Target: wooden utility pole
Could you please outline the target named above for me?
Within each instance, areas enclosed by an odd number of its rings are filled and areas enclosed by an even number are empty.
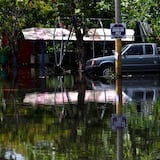
[[[121,65],[122,67],[121,51],[122,46],[121,44],[121,40],[120,38],[116,38],[115,43],[115,50],[118,55],[117,58],[115,66],[116,82],[116,88],[118,99],[117,98],[116,109],[116,114],[120,114],[121,116],[122,112],[122,87],[121,80],[122,76]],[[118,24],[121,23],[121,13],[120,4],[120,0],[115,0],[115,18],[116,22],[114,23]]]
[[[122,63],[121,56],[121,38],[116,38],[115,43],[115,50],[118,56],[117,57],[116,63],[115,66],[116,82],[116,91],[117,95],[116,106],[116,114],[117,116],[121,116],[122,114],[122,78],[121,67]],[[120,128],[118,129],[117,130],[117,160],[122,160],[123,158],[123,130],[124,129]],[[115,0],[115,23],[117,24],[121,23],[121,11],[120,0]]]

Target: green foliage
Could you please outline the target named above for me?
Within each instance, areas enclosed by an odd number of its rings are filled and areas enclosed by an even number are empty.
[[[2,54],[6,55],[10,53],[11,49],[9,46],[4,46],[6,47],[0,47],[0,56]]]
[[[1,22],[0,20],[1,25],[0,30],[4,30],[11,31],[18,29],[30,27],[48,27],[55,26],[57,20],[67,19],[67,23],[74,26],[75,22],[71,17],[76,17],[76,22],[79,27],[83,27],[88,24],[87,18],[101,18],[114,19],[114,2],[109,0],[94,1],[92,0],[85,1],[71,0],[66,1],[62,0],[55,0],[57,1],[49,0],[25,0],[21,1],[15,0],[0,0],[0,16]],[[127,23],[127,28],[134,28],[135,22],[137,20],[145,20],[151,23],[153,27],[155,35],[160,39],[159,30],[159,26],[160,24],[158,15],[160,14],[159,8],[160,2],[156,0],[149,0],[145,1],[141,0],[135,0],[131,1],[127,0],[122,0],[121,3],[122,21]]]
[[[152,11],[152,7],[153,9],[156,5],[153,0],[144,1],[142,0],[136,0],[130,1],[126,0],[122,0],[122,17],[123,21],[125,21],[129,23],[130,26],[131,24],[132,26],[133,22],[138,21],[146,21],[151,22],[152,18],[153,18],[152,14],[154,14],[150,11]]]
[[[26,3],[26,9],[24,17],[25,18],[25,22],[27,27],[50,27],[54,25],[54,21],[57,15],[58,10],[56,6],[53,6],[52,1],[52,0],[45,1],[43,0],[35,0],[33,1],[29,1],[27,5]]]
[[[0,32],[5,32],[8,36],[10,33],[9,39],[12,51],[16,52],[18,45],[17,43],[21,36],[19,33],[21,33],[21,29],[25,28],[34,27],[62,27],[62,25],[69,28],[73,27],[76,34],[77,40],[82,40],[82,34],[85,34],[88,28],[95,27],[101,27],[98,21],[92,19],[95,18],[107,19],[107,22],[104,23],[104,27],[108,27],[109,29],[109,24],[114,21],[114,13],[115,15],[114,6],[114,1],[106,0],[90,0],[86,1],[72,0],[63,1],[65,0],[5,0],[0,0]],[[160,11],[159,9],[160,1],[156,0],[146,0],[148,1],[140,0],[121,0],[121,5],[122,21],[127,23],[127,28],[134,28],[136,20],[143,20],[147,21],[152,24],[153,32],[153,38],[150,38],[149,41],[153,41],[155,40],[160,42],[160,23],[159,19]],[[78,42],[80,46],[82,44]],[[83,32],[80,31],[83,29]],[[82,48],[81,46],[78,48]]]
[[[152,25],[153,31],[153,36],[152,40],[155,40],[159,42],[160,44],[160,23],[159,19],[160,11],[159,9],[160,1],[156,0],[146,0],[148,1],[140,0],[131,0],[133,1],[127,0],[122,0],[121,2],[122,10],[121,8],[122,16],[122,21],[126,23],[128,28],[134,28],[135,26],[135,22],[138,21],[146,21]],[[151,42],[151,39],[150,40]]]
[[[113,19],[114,15],[114,11],[113,2],[109,1],[110,0],[96,1],[91,0],[87,1],[76,1],[78,0],[72,1],[68,1],[64,2],[63,0],[57,0],[56,3],[59,13],[60,20],[62,20],[62,18],[66,22],[75,27],[76,26],[80,27],[81,28],[87,28],[87,26],[90,20],[87,19],[90,18],[88,19],[94,18],[102,18]],[[65,16],[66,18],[66,19],[64,18]]]
[[[140,160],[149,159],[153,160],[155,159],[159,159],[159,155],[160,156],[158,151],[160,147],[159,144],[159,139],[160,133],[159,129],[160,109],[160,99],[154,104],[153,105],[153,111],[149,113],[143,112],[137,112],[137,108],[136,104],[128,104],[124,105],[123,111],[128,117],[128,124],[129,128],[128,129],[124,135],[124,145],[123,143],[124,151],[124,155],[125,159],[132,159],[136,157]],[[135,154],[132,153],[134,152]]]

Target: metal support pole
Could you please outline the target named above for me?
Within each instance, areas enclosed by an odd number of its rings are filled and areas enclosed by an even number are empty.
[[[120,0],[115,0],[115,17],[116,23],[121,23],[121,9]]]

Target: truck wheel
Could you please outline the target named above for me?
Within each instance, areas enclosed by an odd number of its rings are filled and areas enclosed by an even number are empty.
[[[105,78],[114,78],[114,70],[113,66],[109,66],[104,68],[103,67],[102,76]]]

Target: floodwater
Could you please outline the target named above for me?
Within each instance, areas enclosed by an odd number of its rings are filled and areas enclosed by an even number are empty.
[[[159,99],[160,89],[160,78],[158,74],[150,75],[138,75],[122,77],[122,105],[123,115],[117,116],[116,112],[117,96],[115,88],[115,83],[113,80],[99,79],[94,79],[84,75],[81,79],[75,74],[68,74],[56,76],[52,75],[52,70],[47,68],[43,69],[26,67],[20,67],[7,74],[1,72],[0,91],[1,100],[0,117],[0,159],[11,160],[100,160],[160,160],[160,103]]]

